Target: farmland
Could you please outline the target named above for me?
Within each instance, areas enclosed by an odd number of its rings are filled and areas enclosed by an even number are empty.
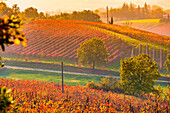
[[[169,23],[160,23],[163,21],[169,22],[169,15],[164,15],[160,9],[156,10],[150,9],[150,5],[144,4],[144,7],[136,6],[131,2],[129,6],[124,2],[123,7],[114,9],[107,7],[107,24],[101,22],[98,9],[94,11],[88,10],[80,11],[73,11],[72,14],[58,11],[54,15],[54,12],[40,12],[39,14],[40,9],[29,7],[23,11],[18,7],[19,3],[14,4],[11,8],[2,0],[0,6],[0,45],[1,49],[0,54],[0,113],[88,113],[170,113],[170,68],[170,35],[168,35]],[[124,21],[115,23],[115,20],[120,20],[152,18],[161,18],[163,15],[164,19],[151,19]],[[109,23],[108,21],[112,12],[114,15]],[[48,10],[46,6],[53,6],[45,3],[44,10]],[[42,1],[32,3],[36,6],[37,3],[42,5]],[[60,6],[68,5],[66,2]],[[80,5],[83,3],[77,2],[75,3]],[[57,5],[54,4],[56,9]],[[71,10],[68,6],[67,8]]]
[[[145,19],[143,20],[135,20],[123,21],[115,22],[115,24],[122,25],[124,24],[122,23],[131,22],[132,22],[132,25],[130,25],[131,27],[143,30],[149,31],[155,33],[164,35],[169,36],[170,36],[170,33],[168,29],[170,29],[170,23],[160,22],[159,23],[160,19]]]
[[[43,81],[56,82],[61,83],[61,73],[57,72],[38,71],[34,70],[28,70],[24,69],[26,70],[20,69],[6,69],[8,70],[0,71],[0,78],[12,79],[21,80],[29,80],[33,79],[34,80]],[[94,76],[79,74],[74,74],[64,73],[64,83],[68,85],[72,85],[77,86],[75,85],[85,86],[88,81],[95,81],[93,82],[97,83],[101,82],[101,79],[105,77],[101,76]],[[167,86],[162,86],[165,87]]]
[[[0,84],[1,86],[5,86],[12,89],[12,96],[17,105],[23,105],[17,109],[20,112],[74,112],[114,112],[149,112],[153,112],[157,111],[162,112],[169,112],[168,103],[168,101],[163,100],[158,97],[157,97],[150,95],[144,95],[143,99],[133,96],[115,93],[110,91],[106,92],[102,90],[90,89],[83,86],[70,86],[66,85],[64,86],[65,92],[66,93],[61,93],[61,86],[59,83],[55,82],[51,82],[32,80],[24,80],[0,79]]]
[[[26,34],[26,38],[28,38],[28,46],[26,47],[19,46],[13,45],[7,48],[5,53],[1,53],[1,55],[4,59],[6,58],[18,60],[20,58],[26,61],[30,61],[32,59],[37,62],[42,61],[47,61],[57,63],[55,62],[66,61],[70,65],[82,65],[78,63],[77,50],[84,41],[89,39],[93,37],[97,37],[101,38],[104,42],[107,49],[110,54],[109,59],[109,65],[105,65],[106,69],[113,69],[119,70],[119,61],[121,58],[130,57],[132,53],[132,48],[134,48],[134,55],[138,54],[140,43],[142,46],[142,52],[145,52],[146,50],[145,46],[148,45],[149,54],[153,57],[152,52],[152,48],[155,47],[156,51],[155,61],[159,62],[160,55],[159,50],[161,46],[163,50],[163,63],[166,59],[166,57],[170,43],[170,37],[156,34],[131,28],[124,26],[114,25],[110,25],[102,23],[92,22],[79,21],[67,20],[38,20],[24,25],[24,31]],[[101,67],[103,66],[98,66]]]

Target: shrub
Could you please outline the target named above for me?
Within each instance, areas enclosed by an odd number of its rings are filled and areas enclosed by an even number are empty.
[[[94,84],[93,80],[92,82],[88,82],[86,85],[86,87],[95,89],[99,89],[97,85],[95,84]]]
[[[94,82],[88,82],[86,85],[86,87],[96,89],[100,89],[101,91],[101,89],[105,91],[112,91],[116,92],[123,93],[123,88],[120,84],[120,80],[116,78],[110,77],[107,77],[103,78],[101,83],[99,84],[94,84]]]
[[[0,86],[0,112],[3,113],[8,111],[11,109],[11,105],[15,102],[11,101],[14,99],[11,97],[11,89],[7,90],[7,89],[5,86],[1,88]]]

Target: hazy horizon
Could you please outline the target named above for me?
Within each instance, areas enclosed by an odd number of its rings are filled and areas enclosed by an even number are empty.
[[[124,2],[125,2],[129,4],[131,2],[142,7],[143,7],[145,2],[148,4],[152,5],[156,5],[160,6],[164,8],[164,10],[169,9],[170,9],[170,1],[168,0],[156,0],[158,1],[150,0],[118,0],[120,1],[114,0],[62,0],[64,1],[56,0],[29,0],[25,1],[21,0],[8,0],[4,2],[10,7],[12,7],[13,4],[18,4],[18,7],[19,5],[21,11],[25,11],[23,10],[29,7],[33,7],[38,9],[38,12],[49,12],[54,11],[54,12],[58,11],[63,12],[63,11],[70,12],[74,10],[76,11],[87,10],[94,10],[100,8],[105,8],[107,6],[115,8],[121,7]]]

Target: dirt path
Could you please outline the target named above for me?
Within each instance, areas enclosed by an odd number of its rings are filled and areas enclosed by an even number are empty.
[[[53,70],[46,69],[32,68],[23,67],[13,66],[6,66],[8,65],[4,66],[7,68],[18,69],[33,70],[41,71],[50,72],[61,73],[61,71]],[[97,76],[101,76],[108,77],[109,74],[92,74],[88,73],[76,72],[64,71],[64,73],[73,74],[84,75]],[[170,77],[160,77],[158,81],[160,80],[161,81],[170,81]],[[111,76],[115,78],[120,78],[120,76]]]
[[[6,68],[19,69],[32,70],[40,71],[49,72],[61,73],[61,71],[53,70],[46,69],[32,68],[23,67],[13,66],[5,66]],[[75,72],[63,71],[64,73],[73,74],[84,75],[97,76],[102,76],[107,77],[108,75],[99,74],[95,74],[83,73]],[[113,76],[111,77],[120,78],[120,76],[119,76]]]

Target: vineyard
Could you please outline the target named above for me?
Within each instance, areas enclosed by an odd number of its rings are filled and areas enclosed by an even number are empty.
[[[155,44],[156,50],[157,58],[159,62],[159,53],[157,52],[162,45],[163,51],[163,62],[167,54],[167,50],[170,44],[170,37],[156,34],[127,27],[123,26],[115,25],[110,25],[102,23],[92,22],[79,21],[67,20],[38,20],[24,25],[24,31],[26,34],[26,38],[28,38],[28,46],[26,47],[19,46],[14,45],[10,47],[7,47],[6,52],[8,56],[12,55],[13,56],[17,55],[20,56],[30,58],[28,57],[43,58],[48,58],[52,60],[65,59],[77,62],[77,50],[84,41],[89,39],[93,37],[97,37],[101,38],[104,42],[110,54],[109,59],[109,64],[112,64],[118,61],[122,58],[131,56],[132,48],[135,47],[134,55],[137,55],[138,53],[139,44],[142,43],[143,47],[142,52],[146,51],[144,47],[148,42],[150,50]]]
[[[51,11],[47,13],[39,12],[37,8],[30,7],[21,12],[17,2],[10,9],[6,3],[1,0],[0,7],[0,15],[2,16],[0,19],[0,76],[0,113],[170,113],[170,53],[170,35],[170,31],[166,32],[169,27],[170,23],[160,23],[165,21],[169,22],[169,14],[167,19],[157,19],[135,20],[129,22],[125,21],[118,23],[113,24],[113,17],[111,17],[111,22],[106,22],[110,24],[102,23],[99,15],[102,9],[96,9],[94,12],[89,10],[81,12],[73,11],[73,13],[61,13],[57,8],[57,12]],[[123,7],[113,10],[115,14],[121,17],[121,19],[116,16],[117,20],[126,20],[125,16],[130,19],[135,16],[135,18],[145,18],[159,15],[154,13],[158,11],[153,9],[152,13],[148,10],[150,6],[145,3],[144,7],[140,8],[131,3],[130,7],[124,3]],[[111,11],[107,5],[107,21]],[[142,26],[141,29],[131,26],[134,21],[134,26]],[[148,23],[143,26],[139,24],[144,22]],[[155,34],[158,30],[162,33]],[[160,26],[166,30],[160,29]]]
[[[58,113],[63,112],[72,112],[79,113],[83,112],[86,113],[91,111],[92,112],[118,112],[138,112],[136,113],[143,112],[149,112],[147,113],[156,112],[166,113],[170,112],[170,108],[167,106],[169,105],[168,101],[160,99],[160,98],[150,95],[146,95],[142,98],[143,99],[132,96],[121,94],[120,94],[113,92],[104,92],[103,90],[99,90],[91,89],[81,86],[70,86],[66,85],[64,86],[65,90],[65,93],[61,93],[61,85],[57,83],[33,80],[24,80],[0,79],[0,85],[3,86],[7,86],[7,88],[11,88],[12,90],[12,96],[17,106],[22,105],[18,109],[19,112],[54,112]]]
[[[115,22],[115,24],[122,25],[123,25],[127,22],[131,22],[133,24],[129,26],[131,26],[131,27],[143,30],[149,31],[155,33],[164,35],[169,36],[170,36],[170,31],[167,29],[170,29],[170,23],[160,22],[159,23],[160,19],[145,19],[143,20],[135,20],[123,21]]]

